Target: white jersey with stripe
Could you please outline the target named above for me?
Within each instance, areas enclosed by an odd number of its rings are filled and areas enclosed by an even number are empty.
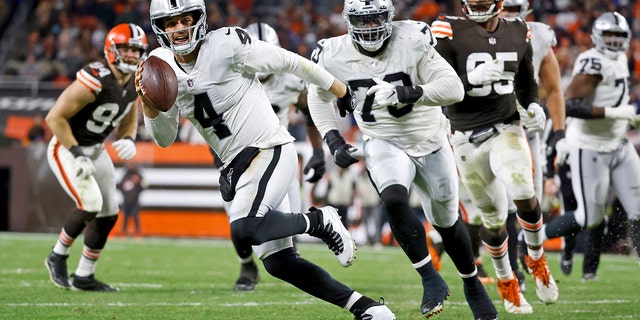
[[[580,54],[574,63],[573,76],[583,74],[601,76],[602,80],[597,85],[594,92],[583,100],[584,103],[597,107],[617,107],[629,104],[629,83],[630,75],[626,54],[620,54],[616,60],[610,59],[596,49],[592,48]],[[628,120],[603,118],[591,119],[582,119],[576,118],[568,123],[566,132],[567,140],[580,148],[593,150],[601,152],[609,152],[615,150],[625,138],[629,123]]]
[[[530,29],[532,35],[531,42],[533,53],[532,61],[534,69],[534,74],[537,82],[540,83],[539,73],[541,64],[549,49],[557,45],[557,39],[554,30],[549,26],[540,22],[532,22],[526,22]]]
[[[306,89],[305,83],[299,78],[290,74],[272,74],[267,80],[262,83],[273,108],[280,121],[281,125],[288,127],[289,123],[288,112],[291,105],[297,103],[300,93]]]
[[[145,119],[146,126],[157,143],[165,147],[173,142],[177,133],[179,114],[189,120],[226,165],[242,150],[247,147],[268,148],[294,141],[286,127],[281,126],[255,73],[292,73],[308,82],[316,84],[327,90],[334,81],[334,77],[314,64],[296,54],[276,46],[251,38],[244,29],[236,27],[224,27],[208,33],[201,42],[198,57],[192,70],[188,72],[178,65],[171,50],[163,48],[154,49],[150,54],[159,57],[171,65],[178,79],[178,96],[172,108],[159,116],[167,119]]]
[[[434,49],[435,41],[427,24],[416,21],[393,21],[393,31],[384,51],[375,57],[366,56],[358,51],[349,35],[345,35],[321,40],[312,55],[312,60],[325,68],[342,82],[347,83],[354,91],[358,99],[358,105],[353,114],[365,141],[371,139],[379,139],[388,141],[405,151],[408,155],[418,157],[432,152],[442,147],[449,130],[449,123],[438,104],[422,105],[388,106],[382,107],[374,103],[374,97],[366,95],[367,90],[376,84],[373,79],[375,77],[399,86],[431,85],[438,86],[438,80],[451,74],[457,76],[451,67]],[[331,129],[336,129],[335,121],[325,121],[317,116],[319,111],[333,110],[328,99],[323,97],[323,93],[310,86],[308,100],[310,111],[316,125],[323,136]]]

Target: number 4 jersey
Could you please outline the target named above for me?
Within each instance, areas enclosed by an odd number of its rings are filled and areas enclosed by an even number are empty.
[[[499,18],[499,25],[493,33],[488,32],[479,24],[466,18],[449,16],[441,16],[432,23],[432,29],[437,41],[436,49],[453,67],[462,78],[466,91],[464,99],[448,108],[448,114],[453,130],[467,131],[485,125],[507,122],[517,119],[516,103],[515,94],[522,106],[527,107],[530,103],[538,101],[538,85],[535,80],[532,59],[532,48],[530,42],[531,35],[527,24],[519,18],[513,19]],[[466,79],[466,75],[482,63],[494,63],[495,59],[502,64],[504,69],[501,80],[476,86],[470,85]]]

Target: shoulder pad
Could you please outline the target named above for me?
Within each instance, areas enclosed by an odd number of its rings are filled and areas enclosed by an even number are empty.
[[[447,38],[452,39],[453,37],[453,30],[450,22],[441,20],[437,20],[432,23],[431,27],[433,35],[437,38]]]

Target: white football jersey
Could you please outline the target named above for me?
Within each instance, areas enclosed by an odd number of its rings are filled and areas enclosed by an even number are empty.
[[[329,71],[339,80],[349,85],[354,90],[359,103],[353,114],[364,139],[380,139],[388,141],[402,149],[409,155],[418,157],[433,152],[441,147],[450,129],[448,119],[443,115],[441,107],[420,105],[390,106],[381,107],[374,103],[374,96],[366,96],[367,90],[376,84],[373,79],[375,77],[398,86],[411,86],[436,83],[443,73],[455,73],[449,64],[434,50],[435,40],[427,24],[416,21],[394,21],[392,35],[388,40],[387,47],[382,53],[374,57],[365,56],[357,50],[349,34],[321,40],[312,55],[312,60]],[[317,97],[322,98],[322,92],[316,92],[314,86],[310,86],[308,96],[310,110],[314,116],[313,104],[317,101]],[[323,135],[331,129],[314,117],[314,121]]]
[[[580,54],[575,61],[572,75],[584,74],[593,75],[599,75],[603,78],[598,84],[594,93],[583,100],[587,104],[597,107],[616,107],[629,104],[629,82],[630,76],[626,54],[620,54],[616,60],[611,59],[594,48]],[[627,120],[602,118],[594,119],[584,119],[574,118],[568,123],[566,133],[567,141],[581,148],[594,150],[602,152],[609,152],[615,150],[625,138],[629,124]]]
[[[288,111],[289,111],[291,105],[297,103],[300,93],[306,89],[305,83],[299,78],[290,74],[272,74],[267,80],[262,83],[273,108],[280,121],[281,126],[288,127],[289,123]]]
[[[530,28],[532,36],[531,42],[533,53],[532,61],[534,68],[534,73],[536,81],[540,83],[539,73],[541,64],[549,49],[557,45],[557,39],[554,30],[549,26],[543,23],[530,21],[526,23]]]
[[[334,80],[333,76],[310,62],[293,53],[265,42],[252,40],[244,29],[233,27],[226,27],[209,32],[202,41],[198,57],[192,70],[187,72],[176,63],[173,53],[169,49],[161,48],[154,49],[150,54],[159,57],[171,65],[178,79],[178,96],[172,108],[160,116],[167,116],[175,127],[171,128],[156,127],[149,130],[156,141],[167,131],[176,130],[178,119],[178,113],[190,121],[226,165],[241,151],[248,146],[267,148],[294,141],[286,128],[280,125],[278,118],[273,111],[264,89],[255,75],[257,72],[270,73],[290,72],[308,81],[328,89]]]

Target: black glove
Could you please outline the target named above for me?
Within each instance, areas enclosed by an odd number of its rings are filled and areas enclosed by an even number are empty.
[[[341,136],[337,130],[332,130],[326,133],[324,138],[329,147],[335,163],[342,168],[346,168],[352,164],[358,162],[358,159],[351,156],[357,149],[351,145],[346,143],[342,136]]]
[[[314,183],[320,180],[326,171],[325,163],[324,158],[324,153],[322,149],[314,149],[312,156],[305,166],[303,172],[306,175],[309,171],[313,169],[314,171],[312,176],[306,180],[307,182]]]
[[[569,151],[567,145],[566,146],[565,130],[559,130],[551,133],[547,141],[546,154],[547,162],[547,166],[545,174],[546,178],[553,178],[555,171],[555,164],[560,166],[565,163],[568,156]],[[564,140],[561,142],[559,141]]]
[[[346,115],[352,113],[355,109],[357,105],[357,99],[352,90],[348,85],[347,87],[347,91],[345,95],[341,98],[337,98],[337,104],[339,111],[340,117],[346,117]]]

